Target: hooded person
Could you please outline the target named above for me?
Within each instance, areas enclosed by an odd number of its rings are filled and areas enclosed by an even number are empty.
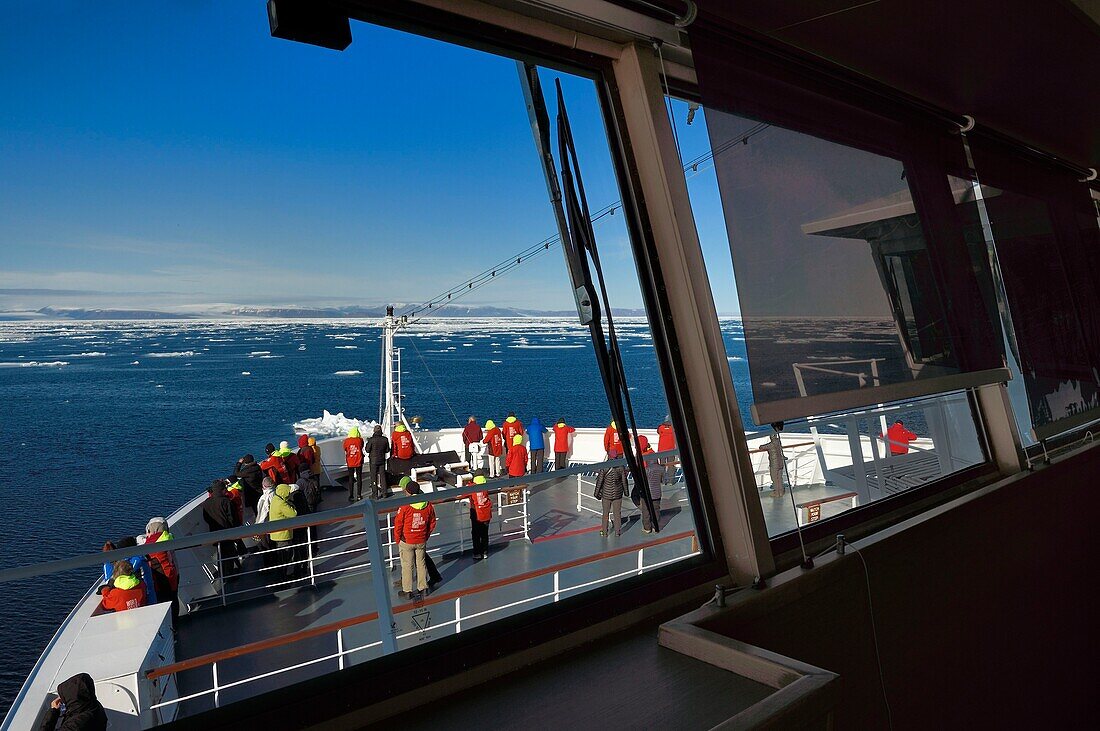
[[[471,532],[473,547],[473,559],[480,560],[488,558],[488,547],[489,529],[493,513],[492,502],[488,492],[483,487],[487,482],[482,470],[477,470],[472,481],[476,491],[464,496],[470,503],[470,510]]]
[[[616,536],[621,536],[621,509],[622,499],[627,489],[627,473],[625,468],[620,466],[614,466],[599,472],[595,486],[594,498],[602,501],[603,510],[600,535],[604,537],[608,536],[610,517]]]
[[[129,561],[124,559],[114,562],[111,577],[107,584],[100,587],[101,600],[100,605],[104,610],[112,612],[119,612],[146,606],[149,602],[145,588],[141,578],[135,574],[134,568]]]
[[[348,473],[348,503],[362,499],[362,468],[364,457],[364,442],[357,427],[352,426],[348,431],[348,435],[343,442],[343,447],[345,455],[345,462]]]
[[[288,482],[292,483],[296,481],[300,470],[301,464],[297,454],[290,448],[288,440],[280,441],[279,449],[274,453],[284,460],[288,477]]]
[[[538,417],[534,416],[527,426],[527,447],[530,453],[530,457],[531,465],[530,470],[532,474],[541,472],[545,463],[545,438],[546,428]]]
[[[623,454],[619,433],[615,421],[611,421],[609,426],[605,430],[603,441],[603,445],[605,449],[606,459],[610,460],[620,458]]]
[[[392,456],[400,460],[410,460],[415,454],[415,443],[413,438],[407,427],[403,424],[399,423],[395,428],[391,438],[391,442]]]
[[[96,697],[94,681],[88,673],[79,673],[58,684],[57,693],[58,697],[53,700],[40,726],[38,731],[107,731],[108,718],[102,705]]]
[[[142,555],[137,555],[126,558],[134,570],[134,575],[141,579],[146,593],[147,604],[157,603],[158,599],[155,574],[146,556]],[[132,548],[138,545],[136,538],[132,536],[125,536],[113,542],[107,541],[103,547],[103,551],[125,548]],[[114,571],[114,562],[104,563],[104,581],[109,584]]]
[[[503,463],[502,456],[504,452],[503,435],[502,431],[497,426],[492,419],[486,421],[485,428],[485,436],[482,442],[487,446],[488,456],[489,477],[494,478],[499,477],[503,469]]]
[[[158,601],[171,601],[173,618],[177,618],[179,613],[178,593],[179,575],[172,552],[167,550],[153,550],[156,544],[174,540],[166,520],[162,517],[154,517],[148,521],[145,531],[144,545],[149,546],[148,561],[153,571],[153,575]]]
[[[262,493],[257,508],[256,525],[270,521],[270,513],[271,501],[275,494],[276,484],[269,478],[265,477],[262,484]],[[269,534],[262,534],[258,536],[261,551],[264,551],[263,556],[265,568],[274,565],[275,554],[268,552],[275,547]]]
[[[235,517],[232,502],[227,493],[225,480],[214,480],[208,488],[208,496],[202,505],[204,521],[211,532],[229,529],[235,527]],[[218,543],[221,561],[226,569],[231,570],[235,568],[235,561],[239,554],[238,542],[234,540],[227,540]]]
[[[308,434],[303,434],[299,436],[297,441],[298,449],[296,453],[299,463],[299,477],[303,474],[310,476],[313,474],[313,463],[316,457],[314,450],[311,448],[309,442],[310,438]]]
[[[283,458],[276,453],[276,448],[272,443],[268,443],[265,447],[266,459],[260,463],[260,467],[264,474],[271,479],[277,484],[284,483],[289,481],[289,475]]]
[[[505,450],[509,452],[514,442],[514,436],[524,434],[524,424],[516,417],[514,412],[510,412],[504,422],[502,429],[502,434],[504,442]]]
[[[523,438],[522,434],[516,434],[513,438],[511,447],[506,457],[506,464],[507,472],[509,477],[521,477],[527,473],[527,469],[528,455],[527,450],[523,443]]]
[[[555,470],[564,469],[568,467],[568,457],[571,445],[571,439],[570,435],[576,431],[574,427],[568,425],[564,419],[559,419],[553,427],[554,439]]]
[[[255,515],[256,508],[262,489],[263,471],[252,454],[246,454],[238,461],[234,473],[235,477],[242,484],[244,502]]]
[[[318,483],[318,488],[320,488],[320,479],[323,471],[322,456],[320,448],[317,444],[315,437],[310,436],[308,439],[308,444],[314,454],[315,458],[311,465],[312,472]]]
[[[226,494],[230,499],[233,507],[234,515],[234,522],[235,526],[240,526],[244,524],[244,509],[243,484],[237,479],[232,477],[226,479]]]
[[[646,477],[647,487],[655,512],[659,519],[660,514],[665,468],[657,459],[653,458],[654,452],[647,439],[644,435],[639,435],[637,439],[638,445],[638,452],[642,460]],[[655,528],[652,517],[642,495],[640,486],[635,485],[631,497],[635,505],[640,510],[643,528],[643,533],[649,534],[653,532]]]
[[[281,484],[276,487],[271,499],[268,517],[271,522],[297,517],[297,513],[290,500],[291,486],[287,484]],[[293,559],[293,551],[294,531],[290,529],[280,529],[268,534],[274,548],[282,550],[270,555],[274,556],[273,564],[289,564]],[[287,575],[293,574],[294,566],[287,566]]]
[[[366,445],[366,450],[369,461],[371,488],[374,499],[382,499],[389,494],[388,479],[386,468],[386,460],[390,450],[390,441],[386,438],[380,425],[376,425]]]

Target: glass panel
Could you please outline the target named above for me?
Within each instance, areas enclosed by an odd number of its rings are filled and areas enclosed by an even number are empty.
[[[177,538],[250,523],[242,538],[178,552],[182,610],[174,646],[180,657],[195,658],[242,642],[289,641],[259,646],[218,663],[218,693],[201,693],[185,713],[365,661],[385,650],[372,614],[387,596],[398,611],[399,649],[555,602],[576,605],[575,598],[624,580],[644,581],[706,561],[696,531],[595,82],[579,76],[542,70],[547,88],[560,78],[571,116],[639,432],[611,422],[587,330],[579,325],[514,60],[360,23],[343,54],[269,38],[263,17],[246,5],[199,4],[183,13],[145,12],[141,3],[61,15],[45,9],[21,13],[19,37],[0,45],[0,70],[15,99],[11,114],[0,115],[5,175],[14,185],[0,198],[0,238],[9,244],[0,267],[0,437],[10,447],[11,480],[34,488],[12,492],[0,523],[0,567],[99,550],[106,539],[141,533],[150,516],[164,516]],[[6,708],[74,603],[81,605],[70,631],[99,600],[83,596],[99,570],[85,570],[74,584],[45,582],[35,592],[0,586],[0,708]],[[400,569],[390,503],[331,521],[324,516],[374,493],[380,501],[402,494],[398,480],[413,473],[431,494],[439,529],[427,540],[441,578],[430,597],[397,597],[390,569]],[[281,485],[301,484],[294,511],[319,521],[289,534],[264,524],[287,514],[265,510],[261,491],[265,474]],[[641,437],[663,452],[640,486],[617,480],[619,443]],[[488,480],[487,546],[475,552],[469,505],[471,470],[485,470]],[[647,489],[662,493],[659,532],[641,520],[633,499]],[[179,676],[178,688],[214,691],[214,663]],[[623,520],[601,536],[605,494]],[[104,679],[86,655],[71,670]],[[35,710],[46,700],[46,691],[35,685]]]
[[[791,416],[872,403],[873,396],[853,391],[955,374],[960,372],[922,230],[901,162],[707,108],[706,115],[730,244],[745,331],[755,404],[761,420],[769,422]]]
[[[778,215],[786,204],[762,202],[759,212],[740,208],[748,222],[737,228],[751,240],[791,240],[786,251],[800,253],[810,248],[811,237],[802,226],[824,190],[859,188],[863,180],[846,186],[830,173],[800,176],[782,163],[775,168],[751,156],[759,138],[771,152],[779,145],[764,142],[768,131],[757,124],[735,129],[730,137],[720,140],[705,127],[712,117],[689,113],[690,104],[673,98],[672,112],[684,158],[688,189],[735,388],[769,535],[775,536],[931,482],[985,461],[980,435],[965,391],[878,405],[859,410],[785,422],[778,450],[769,430],[762,430],[749,418],[757,384],[749,376],[758,358],[781,379],[783,357],[771,357],[760,327],[789,352],[805,352],[797,369],[807,392],[846,387],[861,374],[870,383],[881,352],[910,352],[913,364],[944,361],[938,300],[928,301],[927,292],[934,291],[926,252],[909,202],[894,201],[910,210],[895,221],[908,235],[897,232],[879,237],[877,247],[862,241],[857,255],[855,241],[825,242],[813,250],[833,251],[872,280],[852,283],[853,271],[842,272],[849,292],[878,290],[877,301],[898,316],[871,336],[858,331],[822,328],[837,320],[782,317],[749,319],[738,308],[746,275],[736,255],[731,266],[730,248],[736,246],[726,234],[726,217],[713,162],[757,173],[760,183],[744,182],[747,187],[790,186],[793,199],[804,205],[793,225],[790,216]],[[820,263],[821,276],[811,277],[807,270],[812,260],[762,256],[750,260],[750,270],[782,282],[781,272],[788,263],[802,282],[823,282],[821,305],[844,288],[835,286],[833,264]],[[980,228],[969,246],[976,275],[989,276],[988,256]],[[871,181],[878,166],[890,166],[881,184],[904,188],[900,164],[872,156]],[[800,299],[798,287],[785,287],[782,292]],[[850,365],[859,357],[868,359],[861,370]],[[956,193],[961,201],[967,184],[958,182]],[[784,454],[786,471],[773,455]],[[792,134],[778,129],[780,142]],[[748,283],[752,291],[760,291],[761,284]]]

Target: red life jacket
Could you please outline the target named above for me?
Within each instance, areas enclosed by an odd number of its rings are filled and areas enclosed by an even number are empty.
[[[618,458],[622,453],[619,434],[616,428],[609,426],[605,431],[603,443],[609,458]]]
[[[300,471],[301,462],[297,454],[293,453],[283,458],[290,483],[291,482],[296,482]]]
[[[413,438],[406,429],[405,431],[394,431],[391,437],[391,442],[393,446],[393,455],[399,459],[407,460],[412,458],[415,452]]]
[[[146,606],[147,602],[147,597],[143,582],[139,580],[133,588],[125,589],[116,587],[113,580],[103,591],[101,605],[104,609],[116,612]]]
[[[887,430],[886,437],[889,442],[890,454],[895,455],[907,454],[909,450],[908,443],[916,439],[916,435],[907,429],[901,424],[895,423]]]
[[[346,465],[350,467],[357,467],[362,466],[364,457],[363,449],[364,447],[364,440],[360,437],[349,437],[344,440],[343,445],[346,457]]]
[[[282,458],[272,454],[260,463],[260,468],[264,471],[265,475],[269,477],[277,484],[287,484],[291,482],[286,466]]]
[[[517,444],[512,446],[508,453],[506,460],[509,477],[517,477],[525,475],[527,470],[528,453],[526,447],[522,444]]]
[[[557,423],[553,428],[555,436],[554,451],[557,453],[565,453],[569,451],[569,434],[574,433],[576,428],[563,423]]]
[[[173,591],[177,590],[179,581],[179,575],[173,559],[169,551],[153,551],[148,554],[149,561],[154,570],[159,570],[165,577],[168,581]],[[147,536],[144,543],[147,545],[157,544],[163,533],[158,532]]]
[[[478,521],[483,522],[489,522],[492,517],[492,501],[487,491],[479,491],[466,496],[471,502],[471,506],[474,510]]]
[[[437,523],[434,508],[430,502],[404,505],[400,507],[395,518],[394,529],[394,542],[404,542],[410,544],[425,544]]]
[[[658,447],[657,451],[661,452],[675,449],[676,441],[673,426],[667,422],[657,426],[657,431],[659,436]]]
[[[501,430],[495,427],[487,432],[483,443],[488,444],[488,450],[490,455],[499,457],[503,452],[503,438]]]
[[[502,428],[503,437],[507,446],[511,449],[514,436],[524,434],[524,428],[522,422],[517,419],[513,421],[508,421],[506,420]]]

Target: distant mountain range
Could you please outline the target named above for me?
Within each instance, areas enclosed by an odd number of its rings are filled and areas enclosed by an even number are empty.
[[[279,319],[284,318],[325,319],[378,318],[385,316],[385,306],[310,307],[306,306],[229,306],[191,307],[175,310],[44,307],[35,310],[0,312],[0,320],[149,320],[182,319]],[[531,310],[491,306],[452,306],[430,311],[425,316],[445,318],[506,317],[575,317],[577,313],[572,310]],[[640,317],[646,315],[642,309],[615,309],[613,315],[623,317]],[[395,311],[399,313],[411,305],[395,304]]]

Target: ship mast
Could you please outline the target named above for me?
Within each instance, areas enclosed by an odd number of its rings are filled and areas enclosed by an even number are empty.
[[[381,373],[383,386],[382,401],[380,408],[382,416],[381,423],[384,435],[391,435],[396,424],[404,424],[411,434],[412,429],[404,414],[401,384],[401,348],[394,348],[394,337],[397,330],[407,324],[407,316],[395,317],[393,306],[387,306],[385,319],[382,324],[382,345],[381,349],[382,363]]]

